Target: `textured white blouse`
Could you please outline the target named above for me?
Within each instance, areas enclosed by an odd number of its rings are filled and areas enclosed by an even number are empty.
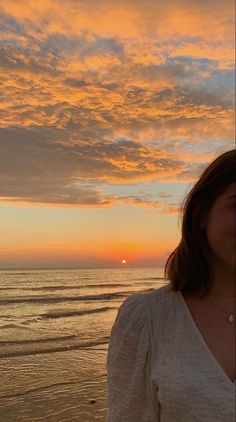
[[[167,284],[157,289],[148,292],[132,294],[125,299],[119,308],[111,333],[107,357],[107,422],[223,422],[235,422],[235,383],[230,380],[208,347],[192,317],[189,309],[181,293],[172,291]]]

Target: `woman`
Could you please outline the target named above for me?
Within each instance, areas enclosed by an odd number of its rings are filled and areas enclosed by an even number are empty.
[[[221,155],[208,166],[187,196],[183,209],[182,237],[178,246],[171,254],[166,262],[165,271],[166,284],[160,288],[150,291],[133,294],[126,298],[118,310],[117,316],[111,332],[107,358],[108,380],[108,422],[185,422],[235,422],[235,299],[236,263],[236,151],[232,150]]]

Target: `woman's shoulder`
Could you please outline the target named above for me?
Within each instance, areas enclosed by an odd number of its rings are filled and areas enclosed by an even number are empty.
[[[124,323],[128,322],[140,329],[147,321],[149,313],[157,312],[162,309],[166,309],[167,306],[172,304],[176,293],[167,284],[155,289],[148,291],[135,293],[128,296],[123,302],[118,309],[117,318],[121,322],[123,321]]]
[[[171,286],[170,283],[166,283],[160,287],[147,292],[145,292],[145,297],[147,302],[148,301],[150,305],[160,305],[163,303],[166,307],[168,303],[172,304],[174,299],[175,300],[177,296],[177,292],[174,291]]]

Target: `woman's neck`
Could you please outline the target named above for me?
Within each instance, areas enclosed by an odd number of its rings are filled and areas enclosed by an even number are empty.
[[[213,296],[222,297],[235,297],[236,289],[236,269],[231,267],[226,266],[218,264],[214,264],[213,271],[213,286],[210,294]]]

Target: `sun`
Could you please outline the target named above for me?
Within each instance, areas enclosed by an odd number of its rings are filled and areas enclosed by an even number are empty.
[[[126,264],[127,260],[126,262],[126,259],[123,259],[122,262],[122,264]]]

